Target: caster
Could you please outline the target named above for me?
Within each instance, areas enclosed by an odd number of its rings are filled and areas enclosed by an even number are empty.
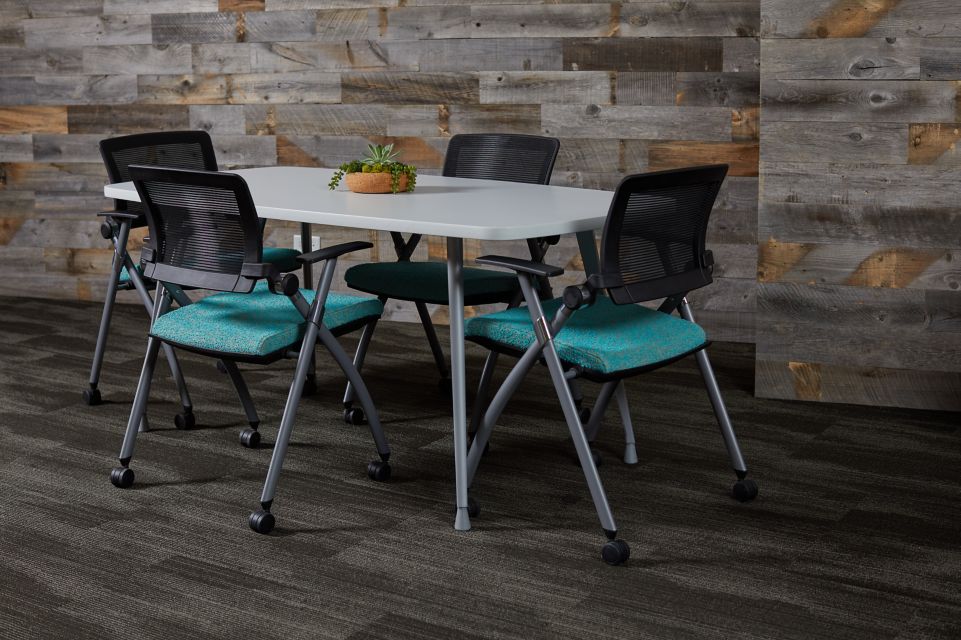
[[[275,523],[275,517],[269,512],[261,509],[251,513],[248,519],[248,523],[251,529],[256,532],[262,534],[268,534],[273,530]]]
[[[607,564],[614,566],[621,565],[629,559],[630,555],[630,550],[629,546],[625,541],[618,539],[614,539],[604,544],[602,548],[602,557]]]
[[[740,502],[748,502],[757,497],[759,490],[757,484],[754,480],[745,478],[737,481],[732,488],[732,496]]]
[[[216,363],[217,370],[222,374],[227,374],[228,372],[226,367],[223,362],[224,361],[218,360]]]
[[[110,477],[111,483],[116,487],[124,489],[132,486],[134,482],[135,476],[133,470],[128,467],[124,467],[116,467],[111,470]]]
[[[469,496],[468,499],[468,514],[471,518],[475,518],[479,516],[481,511],[479,504],[473,497]]]
[[[590,420],[592,413],[591,409],[588,407],[581,407],[578,411],[578,415],[582,426],[586,425]]]
[[[195,426],[195,417],[192,411],[186,410],[185,411],[176,415],[174,421],[175,425],[177,429],[189,429]]]
[[[249,428],[244,430],[240,434],[240,442],[244,447],[253,449],[259,446],[261,439],[260,433],[255,429]]]
[[[345,423],[351,425],[361,425],[366,423],[366,417],[362,408],[358,407],[349,407],[344,409],[344,413],[343,415]]]
[[[314,375],[307,375],[304,385],[302,390],[301,397],[307,397],[315,395],[317,392],[317,388],[316,379]]]
[[[367,472],[369,478],[377,482],[387,482],[391,476],[391,468],[388,462],[380,460],[370,461],[368,465]]]
[[[84,403],[90,406],[94,406],[102,404],[102,398],[99,389],[87,389],[83,391],[82,395]]]

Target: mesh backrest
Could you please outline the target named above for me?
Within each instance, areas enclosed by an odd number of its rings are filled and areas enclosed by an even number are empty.
[[[129,169],[130,165],[146,165],[173,168],[214,171],[218,170],[214,149],[210,136],[204,131],[179,131],[177,132],[161,132],[138,134],[113,138],[101,141],[100,146],[101,154],[107,169],[109,179],[111,183],[126,182],[131,180]],[[143,214],[142,206],[138,203],[115,199],[115,210]],[[133,226],[142,226],[146,220],[140,220]]]
[[[718,192],[727,170],[726,164],[630,176],[626,177],[617,188],[603,233],[601,256],[603,277],[609,282],[618,284],[609,289],[612,299],[618,303],[637,302],[685,293],[711,282],[711,264],[705,252],[705,239],[708,220]]]
[[[259,263],[263,257],[259,221],[245,181],[235,174],[169,169],[131,165],[131,175],[143,203],[150,233],[150,241],[144,266],[146,276],[154,279],[180,285],[228,291],[249,291],[254,282],[240,276],[244,263]]]
[[[537,136],[510,134],[463,134],[452,137],[447,150],[443,172],[443,176],[545,184],[549,182],[559,147],[558,139]]]

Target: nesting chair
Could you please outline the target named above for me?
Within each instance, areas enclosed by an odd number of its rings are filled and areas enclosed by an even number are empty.
[[[546,362],[601,524],[608,539],[601,552],[605,561],[615,565],[626,561],[631,553],[627,543],[617,538],[617,528],[588,444],[596,435],[608,401],[617,394],[626,433],[626,461],[636,462],[633,435],[622,380],[655,369],[695,354],[737,478],[732,495],[742,502],[757,496],[757,484],[746,478],[747,470],[705,349],[709,343],[703,329],[696,324],[685,296],[690,291],[712,283],[713,256],[704,246],[708,218],[727,169],[726,164],[625,177],[617,187],[603,231],[600,272],[591,274],[583,285],[565,288],[562,298],[542,302],[534,289],[535,278],[560,276],[562,269],[525,260],[496,256],[481,257],[476,262],[515,271],[527,305],[473,318],[465,326],[466,338],[493,351],[520,358],[486,409],[468,455],[468,479],[472,482],[494,425],[523,378],[538,361]],[[571,375],[602,384],[590,421],[585,425],[580,418],[567,382]],[[662,299],[656,311],[637,303]]]
[[[105,219],[101,226],[101,235],[113,244],[114,253],[100,325],[87,389],[82,393],[84,402],[89,405],[100,405],[102,400],[99,384],[110,324],[118,290],[136,290],[149,316],[154,305],[148,289],[154,284],[145,279],[139,265],[135,264],[126,251],[130,230],[147,225],[140,203],[115,200],[114,210],[98,214]],[[117,137],[100,141],[100,151],[111,183],[130,181],[129,168],[133,163],[173,168],[217,171],[218,167],[213,144],[207,131],[154,132]],[[174,418],[177,428],[189,428],[195,421],[190,398],[174,352],[168,344],[163,349],[180,392],[183,411]],[[283,272],[296,270],[299,265],[295,258],[300,253],[292,249],[263,248],[264,262],[275,264]]]
[[[391,263],[371,263],[354,266],[345,272],[345,281],[351,288],[375,295],[383,302],[392,299],[414,302],[441,378],[440,385],[443,390],[450,391],[450,376],[445,356],[439,342],[427,308],[427,304],[448,305],[447,270],[445,262],[416,262],[410,260],[422,236],[414,233],[405,239],[401,233],[392,232],[391,236],[398,261]],[[549,182],[560,143],[556,138],[508,134],[460,134],[452,137],[447,148],[443,170],[443,176],[542,184]],[[465,306],[519,302],[520,292],[516,278],[509,274],[492,270],[466,267],[463,271]],[[557,236],[527,240],[532,261],[541,261],[550,245],[558,241]],[[344,418],[348,424],[361,424],[364,419],[362,411],[352,406],[353,394],[349,385],[344,398]],[[365,330],[358,345],[355,363],[361,367],[373,333],[373,325]],[[546,280],[540,284],[549,288]]]
[[[366,413],[380,459],[369,463],[368,476],[381,482],[390,478],[389,449],[369,393],[354,365],[335,337],[374,323],[380,318],[384,306],[377,299],[329,292],[338,256],[373,246],[364,242],[345,243],[298,256],[300,264],[324,262],[315,291],[300,289],[296,274],[282,274],[277,265],[263,261],[261,225],[245,181],[236,174],[136,166],[128,168],[142,203],[149,231],[142,255],[143,274],[157,284],[147,350],[119,458],[120,465],[111,471],[111,482],[122,489],[134,483],[134,471],[129,467],[142,415],[145,411],[157,356],[162,344],[220,359],[233,372],[237,362],[267,364],[285,357],[298,359],[261,498],[261,508],[250,515],[249,526],[259,533],[267,533],[275,526],[271,507],[307,373],[318,340],[328,350],[352,384]],[[221,292],[192,303],[183,293],[184,286]],[[241,442],[249,447],[260,440],[255,423],[241,434]],[[257,418],[241,380],[242,397],[251,423]],[[169,311],[173,298],[181,307]]]

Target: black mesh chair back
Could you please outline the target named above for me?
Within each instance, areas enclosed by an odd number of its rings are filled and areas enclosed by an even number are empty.
[[[176,132],[156,132],[137,134],[107,139],[100,142],[100,151],[111,183],[126,182],[131,180],[129,169],[130,165],[145,165],[197,170],[218,171],[214,148],[209,134],[204,131],[178,131]],[[143,215],[143,210],[139,203],[115,199],[115,210]],[[147,223],[142,217],[131,226],[142,226]]]
[[[459,134],[451,138],[446,154],[443,176],[520,182],[524,183],[545,184],[549,182],[559,147],[559,141],[554,138],[514,134]]]
[[[152,279],[188,287],[196,287],[221,291],[250,292],[257,278],[243,276],[244,265],[262,263],[262,244],[259,220],[246,182],[237,174],[184,170],[133,165],[128,168],[144,208],[149,230],[149,241],[144,244],[144,274]]]
[[[605,225],[602,240],[600,285],[608,290],[612,300],[619,304],[635,303],[685,293],[711,283],[713,258],[705,248],[705,238],[709,216],[728,169],[728,165],[714,165],[626,176],[617,187]]]

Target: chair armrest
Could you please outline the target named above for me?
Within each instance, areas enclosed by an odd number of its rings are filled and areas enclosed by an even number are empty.
[[[97,214],[98,217],[107,217],[117,219],[124,219],[132,221],[138,219],[141,215],[120,211],[104,211]]]
[[[373,244],[369,242],[355,241],[340,244],[303,254],[295,258],[302,264],[307,264],[339,257],[344,254],[373,247]]]
[[[240,276],[251,278],[266,278],[271,280],[275,280],[279,278],[281,274],[280,270],[275,264],[269,263],[248,263],[244,262],[241,268]]]
[[[475,263],[505,268],[520,273],[524,273],[541,277],[553,277],[558,276],[564,273],[563,268],[532,261],[503,256],[489,255],[476,258]]]

